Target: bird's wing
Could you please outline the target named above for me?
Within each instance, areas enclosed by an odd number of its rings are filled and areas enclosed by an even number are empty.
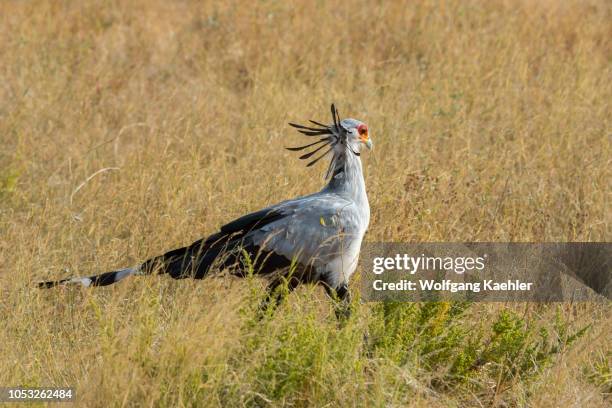
[[[280,214],[281,216],[254,229],[245,236],[246,240],[251,242],[263,250],[277,254],[302,264],[315,267],[319,272],[334,273],[343,271],[336,271],[339,258],[349,255],[355,257],[355,250],[354,243],[360,244],[361,231],[358,212],[355,203],[333,193],[321,193],[282,203],[267,210],[272,214]]]

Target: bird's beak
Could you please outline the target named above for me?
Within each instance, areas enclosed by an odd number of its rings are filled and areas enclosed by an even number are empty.
[[[364,143],[366,147],[370,150],[372,150],[373,146],[373,143],[371,139],[369,137]]]

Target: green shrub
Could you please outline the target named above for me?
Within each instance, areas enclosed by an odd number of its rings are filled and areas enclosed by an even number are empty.
[[[374,306],[378,317],[371,326],[373,354],[392,359],[399,366],[411,366],[415,371],[428,373],[435,388],[452,388],[471,379],[484,383],[488,379],[500,384],[519,377],[523,380],[528,380],[538,373],[558,354],[567,346],[584,334],[588,326],[573,332],[558,312],[552,329],[544,327],[538,329],[511,310],[502,310],[490,326],[476,319],[466,319],[464,315],[470,311],[468,303],[431,302],[422,304],[406,303],[388,303]],[[550,330],[554,331],[554,336],[550,336]]]
[[[599,387],[602,393],[608,397],[612,396],[612,366],[611,368],[612,353],[610,350],[604,351],[599,349],[597,352],[593,353],[589,359],[588,365],[584,368],[583,373],[587,380],[589,382]]]

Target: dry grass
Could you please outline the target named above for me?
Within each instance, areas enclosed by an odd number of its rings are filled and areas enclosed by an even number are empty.
[[[336,101],[341,113],[369,123],[376,150],[363,158],[373,218],[366,240],[423,241],[610,241],[610,131],[612,6],[604,0],[535,1],[313,2],[179,2],[110,0],[103,2],[0,2],[0,273],[0,385],[74,385],[81,406],[282,405],[313,406],[410,405],[421,406],[604,406],[606,388],[580,374],[594,364],[594,355],[610,353],[610,305],[566,305],[560,308],[568,325],[593,323],[587,334],[529,379],[519,376],[503,384],[479,376],[476,386],[438,387],[432,380],[439,374],[414,362],[400,363],[371,352],[361,337],[380,317],[374,305],[361,305],[348,326],[339,329],[328,304],[317,289],[299,290],[277,314],[259,325],[251,320],[260,294],[260,283],[213,280],[202,282],[138,279],[108,289],[41,291],[30,288],[33,281],[64,276],[63,267],[79,275],[125,266],[201,237],[235,216],[321,187],[322,169],[308,170],[283,148],[301,140],[285,126],[289,120],[326,119],[329,102]],[[493,320],[501,308],[514,308],[535,325],[546,323],[557,307],[478,305],[461,319],[466,327]]]

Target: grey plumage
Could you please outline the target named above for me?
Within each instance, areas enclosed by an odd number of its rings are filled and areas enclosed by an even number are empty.
[[[79,283],[85,286],[102,286],[114,283],[130,275],[165,273],[177,279],[189,277],[204,278],[215,267],[228,270],[237,275],[244,274],[245,256],[256,273],[271,276],[270,290],[289,277],[290,289],[303,282],[323,282],[329,293],[337,292],[340,297],[346,299],[348,294],[348,282],[356,267],[361,243],[369,224],[370,212],[359,154],[362,145],[371,148],[367,125],[355,119],[341,120],[333,104],[331,108],[333,125],[326,125],[313,121],[309,121],[317,127],[289,124],[306,136],[326,136],[318,141],[304,146],[287,149],[295,151],[315,148],[299,158],[305,160],[327,148],[325,152],[308,163],[309,167],[325,156],[331,156],[326,175],[328,183],[320,192],[280,203],[242,217],[221,227],[219,232],[184,247],[150,259],[135,267],[84,278],[72,278],[40,283],[39,287],[50,287],[62,284]]]

